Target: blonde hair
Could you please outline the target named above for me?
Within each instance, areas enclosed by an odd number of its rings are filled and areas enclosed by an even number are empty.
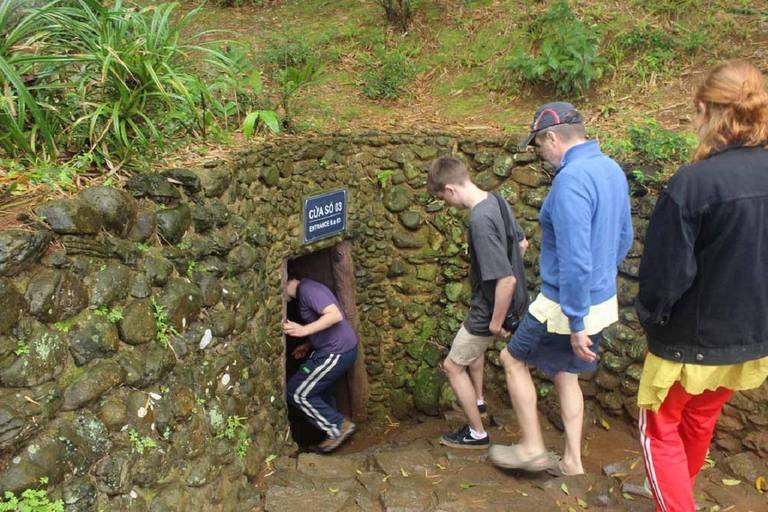
[[[469,178],[468,170],[463,162],[454,156],[449,157],[442,157],[435,160],[430,167],[427,179],[427,189],[429,193],[433,195],[444,191],[447,184],[460,185],[466,182]]]
[[[724,63],[711,71],[704,82],[698,89],[694,97],[697,110],[704,104],[703,123],[699,130],[699,143],[694,156],[694,160],[703,160],[715,149],[734,142],[740,142],[747,146],[757,146],[768,142],[768,95],[764,78],[758,69],[747,61],[740,60]]]

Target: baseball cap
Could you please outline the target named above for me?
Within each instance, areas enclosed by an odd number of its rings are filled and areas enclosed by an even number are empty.
[[[576,124],[583,123],[583,117],[570,102],[552,102],[542,106],[535,112],[530,132],[524,142],[523,147],[530,145],[537,133],[541,130],[562,124]]]

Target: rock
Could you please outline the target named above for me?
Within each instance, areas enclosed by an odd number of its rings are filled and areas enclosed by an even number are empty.
[[[415,249],[423,247],[426,243],[425,234],[417,232],[418,233],[410,233],[402,231],[395,231],[392,239],[395,246],[402,249]]]
[[[41,206],[34,209],[36,213],[48,223],[53,231],[58,234],[94,234],[98,232],[102,225],[102,219],[97,210],[87,202],[79,199],[61,199],[48,202]]]
[[[190,209],[186,204],[182,204],[175,208],[158,210],[156,214],[157,220],[157,228],[159,236],[168,244],[175,245],[180,243],[191,224],[191,214]]]
[[[68,411],[77,409],[93,402],[105,394],[113,388],[123,383],[125,379],[125,374],[120,365],[113,361],[109,361],[100,364],[89,370],[64,390],[63,395],[64,399],[63,410]]]
[[[523,167],[517,167],[513,169],[511,176],[514,181],[523,185],[534,188],[537,188],[548,183],[549,179],[548,175],[542,171],[528,166]]]
[[[417,409],[425,413],[433,416],[439,414],[439,406],[440,390],[445,377],[443,373],[436,368],[426,368],[422,367],[417,372],[415,378],[415,383],[413,391],[414,400],[414,404]]]
[[[510,177],[512,167],[514,166],[514,160],[512,156],[508,153],[504,152],[497,155],[493,163],[492,171],[495,175],[504,178]]]
[[[725,464],[731,474],[741,480],[753,483],[761,474],[763,471],[757,468],[762,465],[761,461],[757,459],[754,454],[748,453],[740,453],[729,457],[725,460]]]
[[[88,305],[88,295],[82,281],[71,272],[62,270],[46,269],[32,277],[28,285],[25,295],[30,307],[29,312],[37,317],[42,321],[51,323],[65,320],[78,313]]]
[[[0,450],[4,451],[12,447],[26,437],[27,433],[32,430],[32,426],[27,424],[26,416],[9,404],[3,402],[0,406]]]
[[[385,474],[393,475],[401,475],[401,469],[411,474],[423,473],[427,471],[431,473],[435,470],[436,462],[434,458],[430,452],[423,448],[404,448],[402,449],[382,452],[375,455],[374,458],[376,466]]]
[[[514,154],[514,164],[519,165],[529,164],[537,161],[538,158],[535,152],[531,151],[527,151],[523,152]]]
[[[149,280],[150,284],[153,286],[163,287],[167,284],[174,270],[173,264],[169,261],[167,259],[153,256],[148,256],[144,262],[144,266],[145,274]]]
[[[179,191],[168,181],[166,176],[156,173],[151,174],[138,174],[133,176],[126,185],[126,189],[132,193],[134,197],[141,198],[145,197],[162,204],[169,204],[181,198]]]
[[[114,496],[120,494],[125,494],[130,491],[131,479],[131,459],[127,454],[118,452],[109,454],[104,458],[94,464],[92,471],[98,490],[110,496]]]
[[[230,271],[234,276],[244,272],[253,270],[253,268],[257,261],[258,255],[255,248],[254,248],[248,244],[241,244],[236,247],[228,254],[227,259]]]
[[[128,239],[137,242],[145,242],[151,238],[155,233],[157,229],[157,216],[155,211],[142,211],[137,214],[136,222],[128,235]]]
[[[422,216],[420,212],[416,211],[405,211],[400,214],[400,220],[405,227],[411,230],[418,230],[422,223]]]
[[[275,166],[261,167],[260,177],[264,184],[268,186],[274,186],[278,184],[280,176],[280,171],[278,167]]]
[[[109,433],[104,424],[90,411],[85,410],[77,413],[66,413],[60,416],[57,422],[59,426],[56,438],[63,443],[64,458],[69,471],[76,474],[82,474],[87,473],[93,463],[108,453],[112,448]]]
[[[204,454],[204,455],[192,463],[184,480],[184,483],[190,487],[200,487],[209,483],[215,475],[216,468],[213,464],[209,454]]]
[[[413,193],[409,187],[405,185],[398,185],[389,188],[386,190],[384,198],[384,205],[389,211],[397,213],[405,210],[413,204],[414,198]]]
[[[446,284],[445,289],[447,299],[451,302],[456,302],[459,300],[463,287],[462,283],[458,282],[451,282]]]
[[[214,216],[208,207],[201,206],[193,206],[191,208],[191,217],[195,232],[195,233],[202,234],[207,232],[213,228],[215,224]]]
[[[478,187],[482,190],[487,191],[493,190],[496,186],[498,182],[496,176],[492,172],[486,171],[478,174],[473,180]]]
[[[131,287],[130,295],[135,298],[141,299],[146,298],[150,296],[152,291],[151,286],[149,280],[145,274],[134,275],[134,277]]]
[[[138,206],[135,200],[127,193],[108,186],[96,186],[84,189],[79,192],[78,197],[93,207],[99,214],[106,229],[115,236],[124,237],[128,235],[135,224],[138,211]]]
[[[16,454],[0,475],[0,492],[9,492],[20,493],[24,490],[31,488],[37,488],[41,478],[48,478],[51,484],[55,485],[63,481],[66,470],[66,465],[61,463],[65,455],[62,443],[54,439],[55,432],[49,432],[38,436],[23,449]]]
[[[43,231],[13,230],[0,231],[0,276],[14,276],[36,264],[47,250],[51,239],[50,233]]]
[[[267,492],[265,502],[265,512],[305,512],[309,509],[326,512],[336,512],[340,511],[353,501],[351,494],[345,491],[331,492],[326,489],[321,491],[296,489],[285,487],[270,487]]]
[[[148,343],[156,338],[157,332],[157,325],[154,318],[152,305],[150,300],[142,299],[135,300],[128,305],[123,312],[123,319],[118,322],[118,328],[120,339],[124,342],[130,345],[139,345]]]
[[[62,499],[66,505],[66,510],[76,512],[89,512],[95,509],[97,496],[97,491],[96,487],[87,476],[77,476],[66,481],[62,487]]]
[[[34,332],[31,338],[27,343],[29,352],[13,358],[10,363],[6,360],[0,362],[0,383],[7,387],[27,387],[36,386],[52,379],[59,375],[69,362],[67,346],[62,334],[58,331],[49,330],[43,327],[38,327]]]
[[[420,159],[425,160],[430,160],[434,159],[437,155],[437,149],[431,146],[414,146],[413,150]]]
[[[357,474],[356,472],[361,466],[360,462],[354,458],[342,457],[327,457],[323,455],[307,453],[298,455],[297,470],[311,477],[319,477],[331,479],[355,479]]]
[[[0,335],[5,334],[9,329],[15,325],[21,316],[27,309],[27,305],[23,295],[19,292],[11,281],[4,278],[0,278],[0,311],[3,311],[0,315]]]
[[[102,405],[99,411],[99,418],[110,432],[114,432],[118,431],[127,424],[127,418],[125,404],[122,403],[115,400],[110,400]]]
[[[116,302],[125,298],[129,294],[130,272],[128,267],[118,263],[109,263],[101,270],[95,273],[91,279],[90,296],[90,305],[95,307],[106,306],[110,306]]]
[[[69,340],[70,350],[77,365],[82,365],[96,358],[105,358],[109,357],[117,351],[119,343],[118,331],[114,324],[110,322],[103,316],[92,316],[86,325],[70,333]]]
[[[402,389],[395,389],[390,392],[390,408],[394,417],[400,420],[410,419],[413,408],[413,398],[411,394]]]
[[[188,196],[194,195],[201,191],[201,185],[200,180],[196,173],[190,170],[181,168],[173,168],[160,173],[167,178],[169,183],[176,185],[180,185]]]
[[[222,297],[223,292],[223,288],[219,280],[212,274],[205,272],[200,272],[194,274],[194,283],[199,286],[203,297],[203,305],[207,307],[212,307],[219,303]]]
[[[534,189],[524,188],[521,193],[521,198],[523,203],[536,209],[540,209],[545,199],[546,192],[542,191],[538,189]]]
[[[202,172],[199,175],[201,184],[205,197],[208,198],[220,197],[227,189],[230,185],[231,181],[231,172],[226,169],[218,169],[214,171]]]
[[[419,512],[427,510],[434,510],[435,500],[434,495],[431,489],[407,488],[391,488],[381,496],[385,512]]]
[[[416,158],[413,152],[408,146],[402,145],[396,148],[389,156],[390,160],[396,163],[400,164],[404,164],[408,162],[411,162]]]

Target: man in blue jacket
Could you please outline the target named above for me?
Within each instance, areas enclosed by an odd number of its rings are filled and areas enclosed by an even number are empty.
[[[529,309],[514,336],[500,355],[505,370],[509,392],[523,435],[518,445],[491,447],[491,459],[497,466],[534,471],[546,470],[555,474],[584,474],[581,458],[583,415],[583,397],[577,375],[596,369],[602,330],[618,320],[618,303],[616,295],[617,267],[630,248],[633,237],[627,180],[620,167],[600,151],[597,141],[587,141],[582,115],[569,103],[557,102],[544,105],[536,111],[526,145],[535,145],[541,157],[557,169],[553,184],[540,212],[542,238],[540,258],[541,292]],[[528,366],[535,366],[553,378],[560,402],[567,443],[561,460],[557,460],[545,447],[537,414],[537,393]]]

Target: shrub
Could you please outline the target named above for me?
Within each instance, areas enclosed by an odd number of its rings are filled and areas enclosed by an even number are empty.
[[[688,161],[695,145],[694,139],[689,135],[672,132],[663,128],[655,120],[648,120],[641,123],[636,123],[629,127],[628,132],[634,157],[642,163],[664,165],[674,164],[678,165]]]
[[[415,8],[415,0],[377,0],[377,2],[384,10],[388,22],[406,34],[410,23],[413,17]]]
[[[265,49],[261,53],[261,57],[267,68],[275,74],[290,67],[301,68],[315,60],[315,51],[295,33],[287,30],[284,30],[267,41]]]
[[[601,79],[606,60],[597,54],[601,38],[595,30],[585,25],[573,12],[566,0],[560,0],[549,8],[547,13],[534,22],[531,30],[533,39],[539,41],[539,55],[533,56],[518,52],[506,65],[507,70],[515,79],[532,84],[544,84],[555,88],[556,92],[563,95],[582,94],[592,82]]]
[[[366,70],[363,76],[362,92],[370,99],[395,99],[401,96],[412,79],[416,69],[409,61],[405,53],[398,49],[387,50],[383,45],[378,45],[375,50],[375,57],[366,61]]]

